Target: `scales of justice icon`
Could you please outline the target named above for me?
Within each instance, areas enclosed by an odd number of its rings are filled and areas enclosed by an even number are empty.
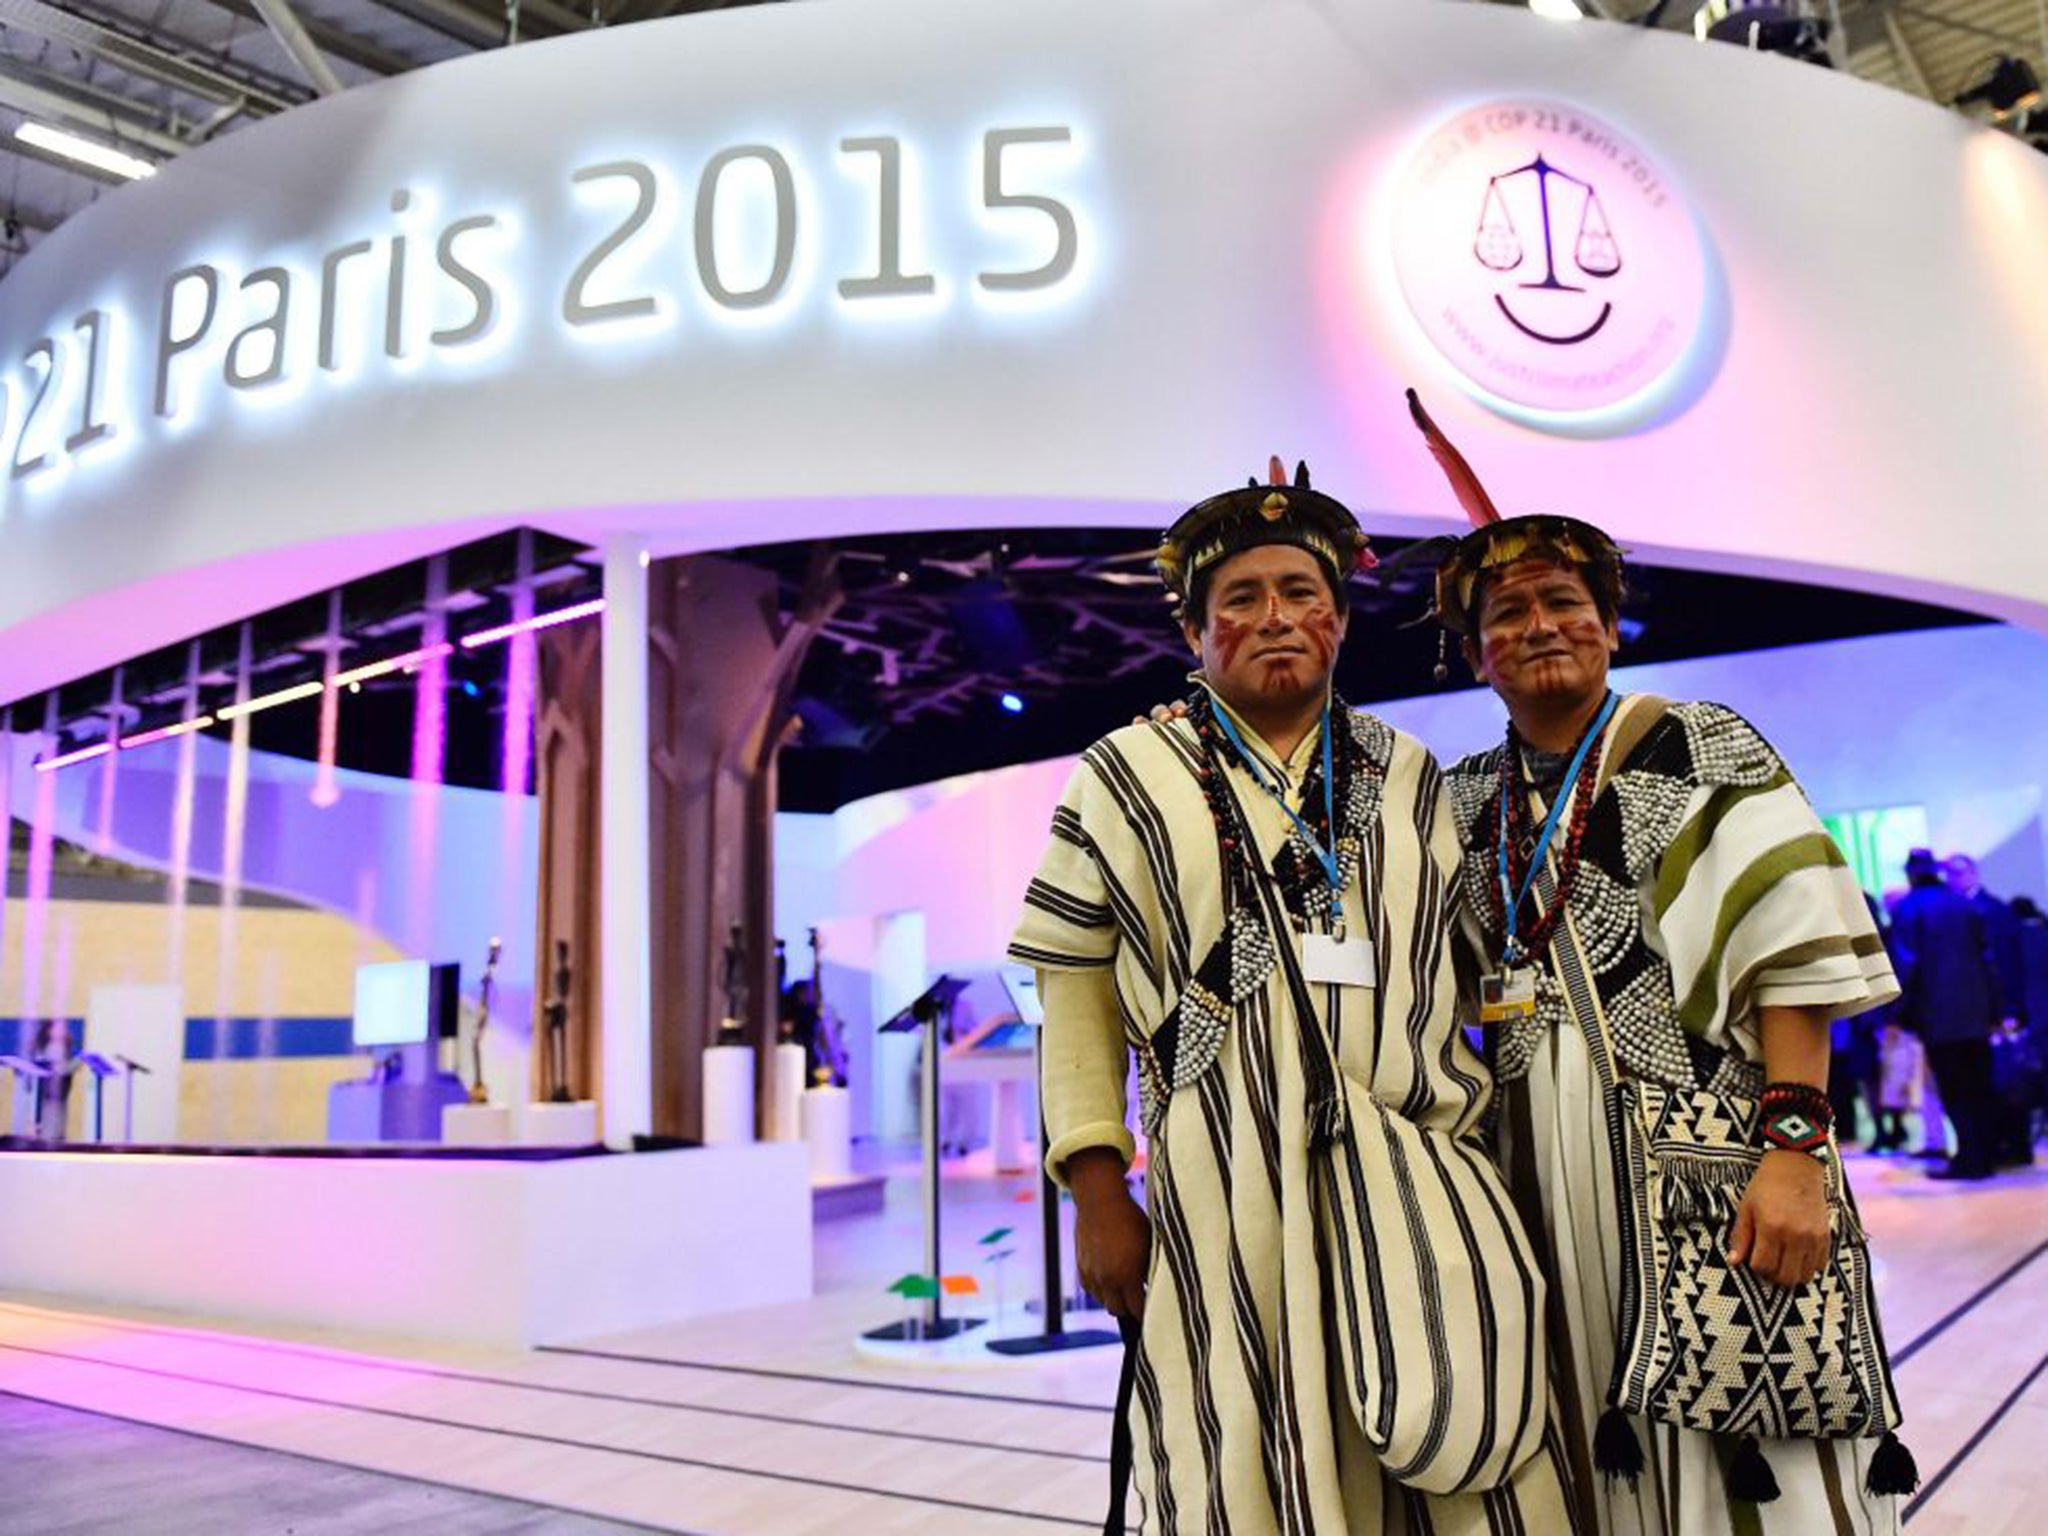
[[[1571,254],[1571,267],[1586,278],[1597,280],[1614,277],[1622,268],[1621,254],[1596,188],[1589,182],[1557,168],[1539,154],[1528,164],[1489,178],[1473,245],[1474,257],[1491,271],[1506,273],[1521,268],[1529,256],[1502,188],[1533,175],[1542,226],[1543,277],[1516,285],[1523,290],[1585,294],[1587,287],[1562,280],[1559,275],[1552,184],[1555,180],[1585,192]],[[1495,302],[1509,322],[1531,339],[1562,347],[1586,341],[1601,330],[1613,312],[1612,302],[1602,302],[1598,315],[1580,330],[1560,335],[1536,328],[1515,312],[1504,294],[1495,293]]]

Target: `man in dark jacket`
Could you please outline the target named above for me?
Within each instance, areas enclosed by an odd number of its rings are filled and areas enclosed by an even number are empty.
[[[1983,918],[1973,905],[1943,883],[1941,866],[1927,849],[1915,849],[1905,864],[1910,888],[1894,913],[1893,932],[1905,966],[1900,1011],[1902,1021],[1922,1038],[1945,1106],[1956,1127],[1957,1151],[1947,1165],[1929,1175],[1937,1179],[1984,1179],[1994,1172],[1995,1105],[1991,1093],[1991,1036],[2002,1017],[1999,985]]]

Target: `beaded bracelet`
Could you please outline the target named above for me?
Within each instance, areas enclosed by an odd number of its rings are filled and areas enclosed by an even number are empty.
[[[1827,1151],[1834,1117],[1832,1102],[1824,1091],[1807,1084],[1790,1082],[1766,1085],[1761,1098],[1758,1128],[1759,1138],[1766,1147],[1822,1155]]]

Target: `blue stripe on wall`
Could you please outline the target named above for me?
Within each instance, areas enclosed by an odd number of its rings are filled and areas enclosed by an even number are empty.
[[[282,1019],[234,1018],[225,1021],[224,1040],[218,1019],[189,1017],[185,1022],[184,1056],[187,1061],[335,1057],[352,1055],[352,1020],[345,1016],[336,1018],[286,1018]],[[0,1018],[0,1054],[26,1055],[35,1023],[17,1018]],[[80,1042],[84,1034],[84,1020],[72,1019],[68,1021],[74,1043]],[[89,1041],[78,1048],[90,1048]]]

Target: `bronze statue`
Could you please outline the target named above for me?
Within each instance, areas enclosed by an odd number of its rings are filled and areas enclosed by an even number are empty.
[[[548,1096],[550,1102],[571,1103],[567,1080],[566,1027],[569,1009],[568,998],[571,980],[568,941],[556,939],[556,966],[553,977],[553,997],[544,1010],[544,1026],[548,1037],[547,1046],[551,1091]]]
[[[472,1039],[473,1077],[468,1100],[473,1104],[487,1104],[488,1096],[484,1080],[482,1049],[483,1036],[488,1026],[495,982],[495,970],[501,955],[501,939],[495,936],[490,939],[487,959],[479,985],[478,998],[478,1015]]]
[[[749,989],[746,974],[745,950],[742,925],[735,920],[730,926],[728,939],[723,952],[723,989],[726,1001],[726,1012],[718,1028],[717,1045],[724,1046],[743,1044],[746,1032],[745,1020]]]
[[[816,926],[809,928],[809,942],[813,958],[813,992],[816,1020],[809,1043],[813,1065],[811,1079],[814,1086],[845,1086],[848,1076],[848,1058],[840,1022],[827,1003],[823,988],[822,956],[823,944]]]

